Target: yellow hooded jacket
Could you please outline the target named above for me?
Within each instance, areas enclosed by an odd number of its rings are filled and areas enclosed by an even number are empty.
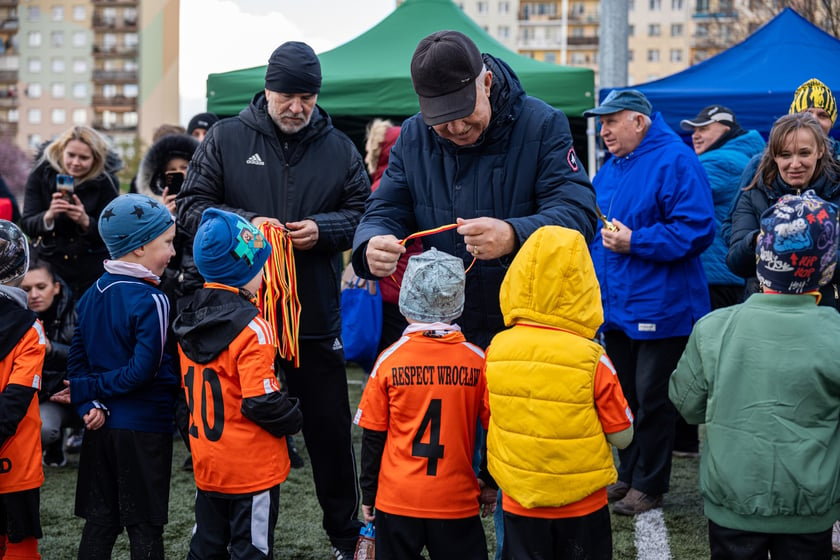
[[[598,416],[593,397],[595,373],[604,352],[603,348],[592,340],[603,320],[600,290],[585,240],[579,232],[556,226],[546,226],[536,231],[517,254],[501,285],[500,300],[505,324],[513,327],[496,335],[487,351],[486,370],[491,414],[487,441],[489,470],[504,493],[526,508],[565,506],[581,500],[617,480],[611,451]]]

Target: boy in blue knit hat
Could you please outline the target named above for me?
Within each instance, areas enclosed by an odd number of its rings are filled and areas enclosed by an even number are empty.
[[[206,282],[173,322],[173,330],[178,338],[182,378],[191,419],[189,432],[196,486],[195,514],[196,522],[188,556],[190,560],[210,558],[273,558],[273,537],[279,509],[279,487],[289,473],[290,465],[285,436],[300,431],[302,418],[296,399],[290,399],[277,378],[283,374],[276,366],[277,350],[274,331],[260,315],[254,299],[262,284],[262,269],[272,249],[259,230],[238,215],[209,207],[204,212],[193,243],[194,261]]]
[[[174,420],[173,409],[179,381],[170,356],[164,352],[169,318],[169,300],[157,286],[174,251],[175,221],[163,204],[145,195],[127,194],[112,200],[104,209],[97,224],[112,259],[104,262],[105,272],[83,296],[78,305],[78,320],[68,359],[68,388],[54,395],[51,400],[75,404],[86,428],[80,456],[74,513],[86,520],[78,552],[79,558],[108,558],[118,535],[126,528],[129,538],[132,559],[163,559],[163,526],[167,523]]]
[[[706,438],[700,466],[700,488],[707,517],[711,558],[767,558],[807,558],[811,560],[830,560],[832,524],[840,515],[840,355],[832,350],[840,337],[840,316],[834,309],[817,305],[821,296],[819,288],[832,280],[836,266],[840,226],[837,207],[821,199],[809,190],[800,196],[786,195],[762,214],[756,244],[757,276],[764,293],[754,293],[742,304],[714,311],[697,321],[684,352],[670,380],[669,396],[688,423],[706,423]]]

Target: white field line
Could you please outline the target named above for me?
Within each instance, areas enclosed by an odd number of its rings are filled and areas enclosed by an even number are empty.
[[[638,560],[672,560],[669,544],[668,532],[665,523],[662,509],[659,508],[637,515],[635,521],[635,543]]]

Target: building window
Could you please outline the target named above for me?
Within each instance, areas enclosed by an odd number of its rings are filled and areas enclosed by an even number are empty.
[[[109,98],[114,98],[117,94],[117,86],[113,84],[105,84],[102,88],[102,93],[104,97]]]
[[[64,83],[58,82],[54,82],[51,86],[51,94],[52,98],[57,99],[63,99],[66,94],[66,87]]]
[[[28,111],[28,124],[40,124],[42,119],[41,114],[41,110],[36,108],[30,108]]]
[[[659,62],[660,59],[659,54],[659,50],[657,49],[649,49],[647,53],[647,58],[648,62]]]
[[[138,71],[138,65],[137,61],[126,61],[123,67],[123,70],[127,72],[134,72]]]
[[[134,33],[126,33],[124,36],[124,43],[125,47],[130,48],[136,48],[139,43],[138,34]]]
[[[660,11],[661,9],[661,0],[649,0],[649,10],[652,11]]]
[[[634,51],[632,50],[628,50],[628,62],[632,62],[634,58],[633,53]]]
[[[66,124],[66,110],[61,108],[54,108],[51,112],[51,120],[52,124]]]
[[[40,31],[30,31],[27,35],[28,46],[33,47],[40,47],[42,43],[42,36]]]
[[[84,31],[74,31],[72,37],[72,45],[75,47],[82,47],[86,46],[87,42],[87,33]]]
[[[547,63],[556,64],[557,60],[556,53],[552,52],[546,52],[543,57],[543,61]]]
[[[132,26],[137,24],[137,12],[135,8],[125,8],[123,12],[123,20],[126,25]]]
[[[34,150],[37,150],[40,146],[42,142],[42,137],[38,134],[32,134],[28,136],[28,146]]]
[[[27,8],[28,20],[30,21],[39,21],[41,14],[39,6],[31,6]]]
[[[670,61],[675,63],[679,63],[683,61],[683,49],[670,49]]]
[[[51,11],[51,16],[53,21],[64,21],[64,6],[58,5],[56,6],[52,6]]]
[[[510,9],[510,3],[507,1],[500,1],[498,4],[498,13],[501,14],[508,14]]]
[[[73,124],[76,125],[82,125],[86,124],[88,119],[87,116],[87,109],[74,109],[72,114]]]
[[[734,14],[733,4],[732,0],[719,0],[719,11],[725,14]]]
[[[87,16],[86,10],[86,6],[81,5],[77,5],[73,7],[73,20],[78,21],[84,21]]]
[[[28,61],[28,71],[32,73],[40,73],[42,70],[42,61],[38,58],[29,58]]]
[[[139,88],[137,84],[127,84],[123,86],[123,93],[126,97],[131,98],[137,98],[139,93]]]
[[[696,13],[701,14],[705,14],[709,12],[709,0],[696,0]]]
[[[634,36],[635,32],[635,26],[632,24],[631,23],[628,27],[628,36],[630,37]]]
[[[123,124],[126,126],[131,126],[136,127],[138,123],[138,114],[135,112],[126,112],[123,116]]]
[[[477,4],[477,10],[479,15],[484,15],[488,14],[489,11],[488,2],[484,1],[479,1]]]
[[[73,73],[78,74],[85,74],[88,70],[88,65],[86,59],[74,59],[72,69]]]
[[[73,98],[79,99],[87,97],[87,83],[77,83],[79,82],[73,84],[72,89],[72,94]]]
[[[697,24],[696,31],[696,36],[699,37],[707,37],[708,35],[708,25],[704,23],[700,23],[702,24]]]
[[[631,12],[635,10],[635,0],[629,0],[628,3],[628,10]]]
[[[27,97],[34,99],[39,99],[42,95],[42,87],[40,83],[35,82],[29,84],[26,90]]]
[[[117,44],[117,39],[115,33],[105,33],[102,37],[102,42],[103,48],[107,51],[115,48]]]
[[[586,56],[584,53],[576,52],[571,52],[571,64],[576,65],[584,65],[588,62]]]
[[[656,23],[658,24],[649,24],[648,29],[648,35],[652,37],[659,36],[661,35],[661,28],[660,24]]]
[[[52,47],[64,47],[64,31],[51,31],[50,36],[50,42]]]
[[[679,37],[683,35],[683,24],[677,23],[673,24],[671,24],[671,36],[674,37]]]
[[[63,73],[66,69],[66,64],[64,58],[51,58],[51,71],[55,73]]]
[[[499,26],[497,31],[498,33],[498,37],[503,40],[507,40],[509,38],[510,34],[510,30],[509,26],[502,25],[500,26]]]
[[[671,0],[672,6],[672,10],[675,11],[682,11],[684,8],[684,0]]]

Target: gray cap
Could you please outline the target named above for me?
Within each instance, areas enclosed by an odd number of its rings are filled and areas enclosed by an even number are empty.
[[[612,90],[599,106],[585,112],[583,116],[587,118],[590,117],[611,114],[624,110],[630,110],[650,116],[652,109],[651,104],[644,94],[636,90]]]
[[[465,274],[463,260],[433,248],[418,255],[409,258],[403,278],[399,298],[400,312],[407,318],[422,322],[437,322],[450,323],[462,314],[464,303]]]

